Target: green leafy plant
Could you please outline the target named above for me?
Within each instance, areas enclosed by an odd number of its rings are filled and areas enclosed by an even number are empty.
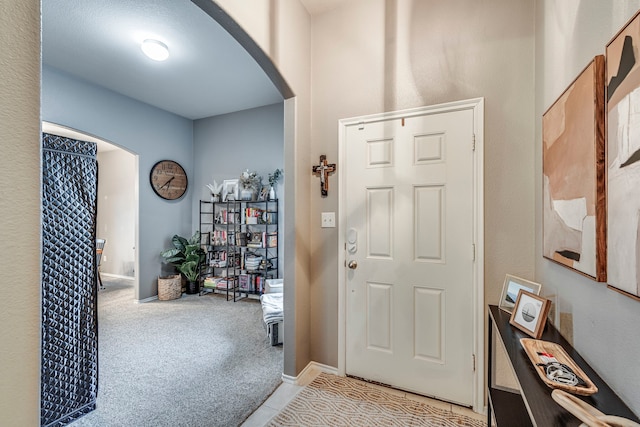
[[[180,272],[185,276],[188,281],[197,281],[200,276],[199,263],[198,261],[199,257],[193,253],[192,255],[187,256],[187,260],[177,267]]]
[[[174,235],[172,239],[173,247],[161,252],[161,255],[167,263],[174,265],[178,271],[182,273],[190,281],[197,281],[199,278],[199,264],[205,260],[205,252],[200,245],[200,232],[196,231],[192,237],[188,239],[178,235]]]
[[[268,177],[269,185],[272,187],[276,185],[283,173],[283,170],[278,168],[274,172],[269,174]]]

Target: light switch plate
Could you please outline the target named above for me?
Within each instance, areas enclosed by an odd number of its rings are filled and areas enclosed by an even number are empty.
[[[321,227],[324,228],[335,228],[335,212],[322,212],[321,217]]]

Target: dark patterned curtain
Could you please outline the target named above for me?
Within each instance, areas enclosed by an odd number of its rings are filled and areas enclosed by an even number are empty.
[[[41,385],[41,426],[62,426],[95,409],[98,386],[98,349],[96,264],[95,237],[97,202],[97,147],[95,143],[80,141],[43,133],[42,255],[42,340]]]

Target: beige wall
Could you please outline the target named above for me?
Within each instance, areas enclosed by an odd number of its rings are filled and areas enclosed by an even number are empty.
[[[285,374],[297,374],[311,360],[337,367],[338,360],[337,289],[339,269],[337,263],[337,229],[320,229],[320,211],[338,211],[337,174],[333,176],[329,197],[321,199],[316,179],[310,180],[310,167],[325,153],[331,162],[337,160],[337,122],[343,118],[485,96],[485,219],[485,294],[488,302],[497,302],[505,274],[510,273],[532,278],[534,270],[534,142],[533,104],[534,92],[534,4],[528,0],[495,0],[484,2],[421,0],[351,0],[342,6],[311,19],[311,58],[306,49],[308,19],[295,0],[269,2],[253,9],[229,0],[216,0],[270,56],[297,96],[295,127],[295,143],[286,148],[286,166],[296,164],[295,195],[287,194],[287,200],[295,200],[295,212],[287,211],[287,218],[295,217],[295,283],[289,291],[295,292],[295,309],[285,299],[285,315],[294,313],[296,353],[285,345]],[[311,65],[311,81],[307,75],[308,59]],[[290,355],[297,361],[290,364]]]
[[[115,149],[98,153],[98,195],[96,237],[107,240],[100,264],[100,273],[135,278],[135,261],[137,202],[136,194],[137,174],[137,157],[124,149]]]
[[[574,346],[636,414],[640,414],[640,364],[637,359],[640,352],[640,303],[609,290],[605,286],[559,265],[542,258],[542,152],[541,115],[561,94],[595,55],[604,54],[606,44],[640,7],[640,1],[560,0],[541,0],[536,2],[536,46],[535,149],[536,280],[543,284],[543,292],[547,294],[558,293],[561,316],[560,328],[564,335],[573,341]]]
[[[0,269],[0,391],[0,419],[3,426],[39,426],[40,317],[40,193],[40,2],[32,0],[3,2],[0,8],[0,135],[2,150],[0,161],[0,238],[2,245]]]
[[[264,51],[271,59],[296,96],[285,101],[285,145],[284,168],[285,194],[285,234],[284,241],[285,259],[295,261],[284,266],[285,294],[284,305],[285,319],[284,374],[295,377],[310,361],[310,339],[311,335],[309,290],[310,276],[309,208],[310,164],[309,154],[310,112],[310,18],[306,10],[298,0],[270,1],[250,0],[242,3],[234,0],[213,0],[216,4],[223,8]]]
[[[312,115],[311,160],[317,163],[319,154],[326,154],[330,162],[338,161],[338,119],[485,96],[485,281],[487,302],[497,303],[506,272],[533,279],[534,263],[533,135],[534,57],[534,3],[528,0],[495,0],[480,2],[464,0],[353,0],[338,8],[313,18],[312,30]],[[311,187],[311,279],[311,324],[317,326],[312,329],[311,358],[334,367],[338,364],[337,313],[338,296],[337,229],[320,229],[320,212],[338,210],[337,174],[330,178],[331,186],[328,198],[321,198],[315,177]]]

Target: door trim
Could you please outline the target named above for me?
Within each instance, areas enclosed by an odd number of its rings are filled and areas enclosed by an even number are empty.
[[[475,369],[473,383],[473,411],[483,414],[485,406],[485,386],[484,363],[485,356],[484,341],[485,330],[484,325],[485,312],[484,297],[484,188],[483,180],[484,172],[484,98],[471,99],[398,111],[348,118],[339,120],[339,157],[338,162],[341,168],[338,178],[339,193],[338,208],[339,225],[338,232],[338,374],[344,376],[346,372],[346,253],[346,228],[346,183],[345,176],[346,162],[346,131],[349,126],[402,118],[472,109],[474,120],[473,126],[475,138],[473,205],[473,232],[475,244],[475,262],[473,268],[473,304],[474,310],[473,341],[473,349],[475,357]]]

